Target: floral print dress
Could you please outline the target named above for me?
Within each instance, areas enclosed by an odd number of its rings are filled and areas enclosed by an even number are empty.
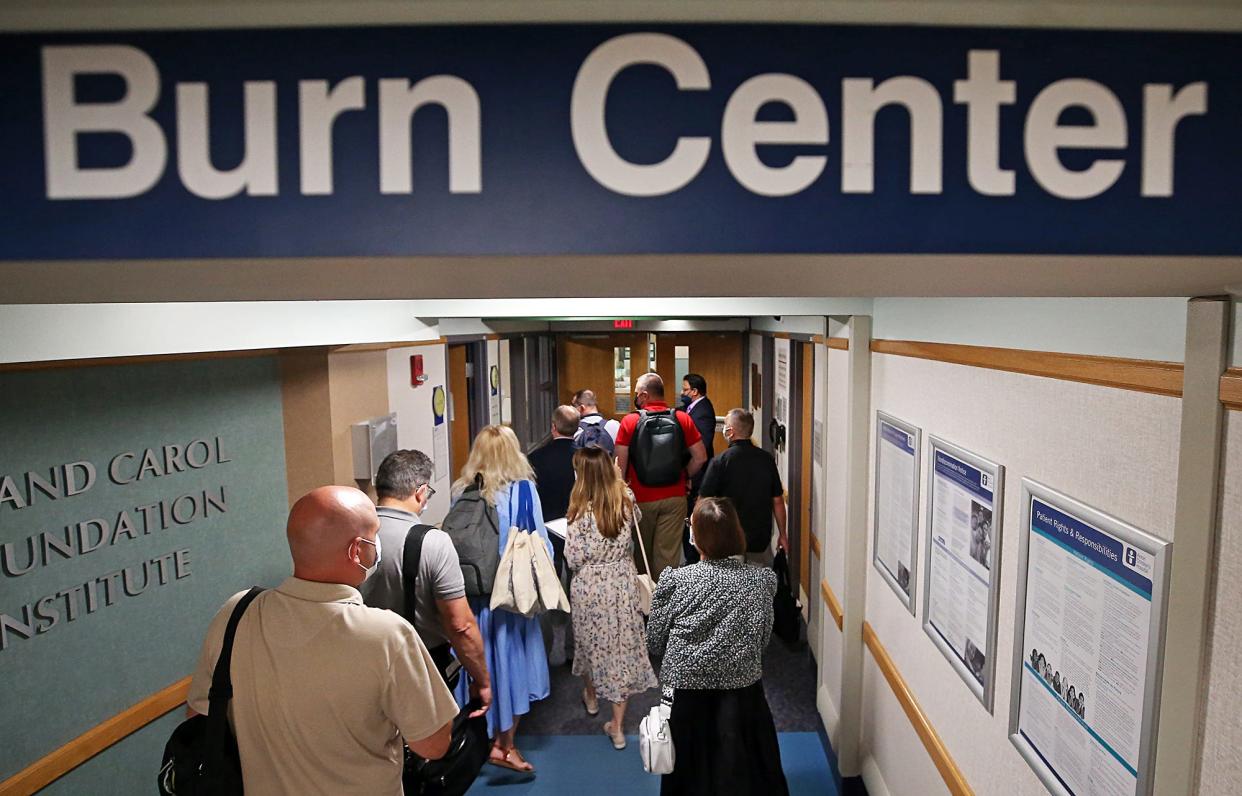
[[[575,647],[573,674],[580,676],[589,676],[599,697],[614,704],[657,685],[657,680],[648,657],[635,582],[637,571],[633,562],[631,523],[616,538],[608,539],[600,533],[593,513],[589,511],[568,525],[565,553],[568,564],[575,571],[570,594]]]

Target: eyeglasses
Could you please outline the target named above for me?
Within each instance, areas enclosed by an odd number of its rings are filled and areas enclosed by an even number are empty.
[[[421,485],[426,488],[426,499],[429,500],[433,497],[436,492],[435,488],[430,485],[425,483],[426,484]]]

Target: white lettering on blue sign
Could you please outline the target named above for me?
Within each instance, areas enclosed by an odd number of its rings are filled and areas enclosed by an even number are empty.
[[[159,67],[142,49],[125,45],[59,45],[42,47],[46,192],[49,199],[118,199],[143,195],[161,179],[170,158],[168,135],[151,114],[162,91]],[[712,88],[710,68],[691,44],[663,32],[618,35],[593,49],[578,69],[570,103],[570,135],[580,164],[597,183],[622,196],[651,197],[675,193],[693,182],[707,163],[713,143],[709,136],[679,136],[662,162],[642,164],[625,160],[610,139],[604,114],[610,87],[623,70],[651,64],[671,74],[680,93]],[[1073,201],[1098,196],[1116,183],[1127,165],[1120,155],[1133,144],[1123,104],[1111,88],[1086,78],[1065,78],[1043,87],[1025,111],[1023,133],[1025,161],[1037,184],[1052,196]],[[830,116],[821,96],[803,77],[769,72],[746,79],[729,95],[720,124],[721,149],[730,174],[746,190],[761,196],[789,196],[806,190],[819,179],[828,161],[828,154],[798,154],[782,167],[760,161],[756,147],[786,145],[826,147],[830,139]],[[903,108],[909,121],[909,193],[941,194],[944,168],[944,101],[934,84],[916,75],[896,75],[879,83],[867,76],[841,79],[841,193],[874,193],[876,115],[889,106]],[[447,111],[448,192],[463,195],[482,192],[481,100],[473,85],[458,76],[436,74],[413,83],[403,77],[378,79],[378,187],[381,194],[412,194],[411,123],[419,108],[435,105]],[[271,80],[243,81],[243,158],[233,169],[219,169],[211,160],[208,83],[176,83],[176,171],[185,190],[204,199],[278,195],[277,85]],[[968,53],[965,79],[954,81],[952,102],[967,108],[966,162],[969,186],[981,196],[1012,196],[1016,191],[1014,171],[1000,167],[999,143],[1002,108],[1016,104],[1017,81],[1002,80],[1000,50],[973,50]],[[367,111],[365,78],[353,75],[330,86],[326,80],[300,80],[298,87],[298,138],[301,193],[308,195],[333,194],[333,125],[342,114]],[[1158,82],[1143,85],[1140,196],[1173,196],[1177,126],[1183,119],[1208,113],[1208,84],[1198,81],[1178,88]],[[133,151],[121,165],[81,166],[77,138],[86,132],[124,135]],[[124,82],[123,96],[110,102],[84,102],[76,96],[75,81],[81,75],[112,75]],[[794,117],[787,121],[759,121],[758,110],[771,103],[784,105]],[[1085,169],[1065,165],[1063,152],[1086,149],[1098,153]],[[1089,124],[1063,124],[1062,115],[1069,109],[1084,111]]]

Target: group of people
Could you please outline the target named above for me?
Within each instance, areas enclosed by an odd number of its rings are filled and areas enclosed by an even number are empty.
[[[1044,654],[1033,648],[1030,654],[1030,660],[1032,668],[1067,705],[1075,713],[1081,718],[1085,718],[1086,698],[1085,692],[1070,684],[1068,676],[1063,677],[1059,670],[1055,670],[1046,659]]]
[[[522,516],[569,579],[574,648],[572,673],[583,679],[582,709],[595,716],[603,699],[612,707],[602,729],[616,750],[626,748],[625,715],[628,699],[660,684],[672,702],[670,722],[677,765],[662,781],[662,793],[787,793],[774,724],[762,688],[762,655],[771,634],[776,577],[769,567],[773,542],[787,548],[783,491],[773,458],[750,443],[754,419],[742,409],[729,412],[724,431],[730,449],[711,459],[716,420],[701,376],[683,378],[683,410],[668,406],[661,377],[648,373],[637,382],[633,412],[618,423],[600,415],[593,392],[583,390],[554,412],[550,442],[526,457],[513,430],[499,425],[481,429],[453,487],[455,507],[471,489],[494,515],[497,551],[504,551],[523,494],[533,494],[533,509]],[[487,718],[493,765],[534,774],[515,742],[519,719],[550,692],[549,664],[540,619],[490,607],[487,595],[471,594],[451,536],[418,520],[432,495],[433,462],[421,451],[401,450],[387,456],[375,476],[376,505],[353,487],[320,487],[293,504],[287,530],[294,575],[256,598],[238,623],[232,659],[233,700],[230,708],[247,789],[257,792],[401,793],[403,742],[414,755],[435,760],[445,754],[458,711]],[[188,697],[191,709],[203,714],[226,623],[241,593],[224,605],[209,629]],[[646,620],[637,579],[639,571],[659,576]],[[564,537],[549,533],[544,520],[566,518]],[[417,570],[410,593],[401,570],[412,559]],[[697,424],[694,410],[705,403],[711,426]]]

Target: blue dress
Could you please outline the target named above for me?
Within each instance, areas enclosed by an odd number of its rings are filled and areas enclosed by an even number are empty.
[[[479,627],[491,680],[494,703],[486,715],[489,733],[492,737],[513,727],[516,717],[529,713],[530,703],[546,698],[550,692],[550,681],[546,654],[539,619],[503,610],[493,611],[489,608],[490,597],[473,597],[468,599]],[[527,484],[533,500],[534,530],[544,542],[551,556],[552,548],[545,528],[537,491],[533,480],[510,483],[506,491],[497,496],[500,552],[504,551],[517,509],[520,485]],[[463,669],[455,694],[459,704],[463,706],[469,701],[469,677]]]

